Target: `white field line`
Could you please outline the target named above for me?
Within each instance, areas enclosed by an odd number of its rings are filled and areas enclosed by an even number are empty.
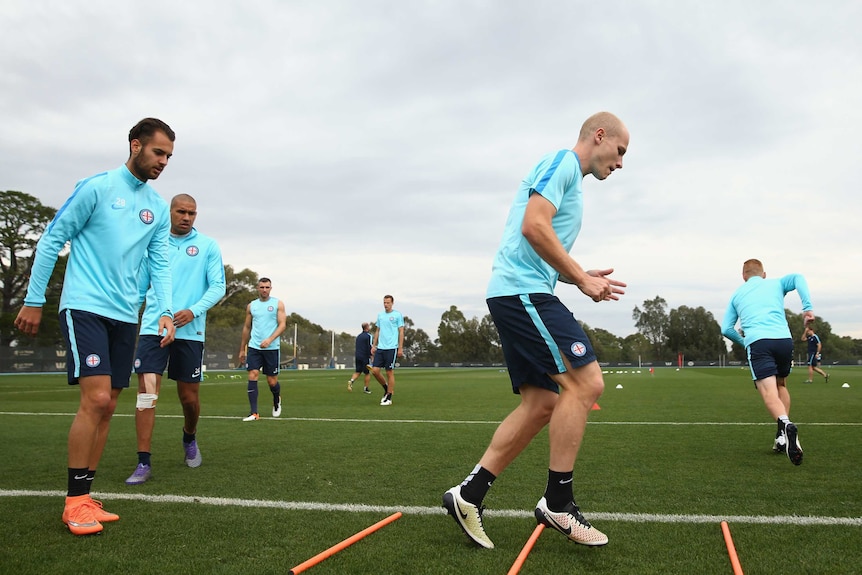
[[[501,421],[469,420],[441,420],[389,419],[337,418],[319,418],[287,417],[274,418],[262,417],[259,421],[282,422],[296,421],[315,422],[360,423],[435,424],[486,425],[498,425]],[[647,426],[774,426],[775,422],[667,422],[645,421],[589,421],[588,425],[624,425]],[[75,413],[6,412],[0,411],[0,416],[56,416],[73,417]],[[806,426],[845,427],[855,427],[862,426],[862,422],[802,422]],[[213,416],[201,415],[199,419],[228,420],[241,420],[242,416]],[[167,418],[182,419],[184,415],[164,415],[158,414],[157,418]],[[135,414],[115,413],[113,417],[133,417]]]
[[[325,503],[223,498],[217,497],[94,492],[100,498],[107,500],[133,500],[157,503],[192,504],[297,511],[390,513],[401,512],[408,515],[441,515],[447,512],[440,507],[406,506],[388,506],[357,504],[333,504]],[[862,527],[862,517],[786,516],[758,516],[663,514],[651,514],[588,512],[591,520],[649,523],[718,523],[725,521],[732,523],[793,525],[829,525]],[[0,497],[64,497],[66,492],[46,490],[12,490],[0,489]],[[489,516],[513,518],[533,518],[533,511],[510,509],[493,510],[488,508],[484,513]]]

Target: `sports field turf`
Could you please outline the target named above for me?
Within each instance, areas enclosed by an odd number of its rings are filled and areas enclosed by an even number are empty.
[[[380,386],[367,396],[358,381],[348,394],[345,371],[286,371],[281,374],[285,410],[278,421],[269,417],[269,393],[261,389],[262,420],[241,422],[248,410],[244,372],[210,373],[202,388],[202,418],[197,432],[204,465],[190,470],[183,462],[180,408],[171,382],[166,381],[159,402],[153,449],[154,479],[140,487],[123,484],[135,465],[134,390],[123,392],[94,488],[106,508],[122,516],[99,536],[78,539],[67,532],[60,519],[65,488],[66,438],[79,393],[59,375],[2,375],[0,383],[0,573],[153,573],[287,573],[289,569],[398,510],[401,518],[305,572],[312,574],[505,574],[536,525],[531,513],[546,481],[547,435],[544,431],[496,483],[486,499],[485,527],[496,549],[474,548],[439,506],[443,491],[460,482],[478,460],[498,423],[516,403],[505,373],[497,369],[400,369],[392,407],[379,407]],[[586,517],[611,538],[608,546],[594,549],[570,543],[560,534],[546,529],[520,572],[524,574],[732,574],[719,522],[727,519],[744,572],[752,574],[848,574],[862,571],[862,368],[831,368],[830,383],[802,384],[804,369],[791,375],[792,418],[798,425],[806,459],[799,468],[770,450],[775,429],[744,368],[707,369],[609,370],[599,410],[593,411],[575,471],[575,495]]]

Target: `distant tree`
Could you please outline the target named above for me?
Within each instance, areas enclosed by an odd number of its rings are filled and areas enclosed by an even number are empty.
[[[502,363],[504,359],[498,331],[491,315],[487,313],[481,320],[479,326],[479,335],[480,339],[483,343],[483,349],[487,353],[481,360],[488,363]]]
[[[405,362],[418,363],[434,361],[434,356],[436,352],[436,347],[427,333],[420,328],[416,329],[413,320],[404,315],[405,328],[404,351],[406,358]]]
[[[38,199],[26,193],[15,191],[0,191],[0,346],[8,346],[19,338],[13,324],[18,311],[23,302],[30,276],[36,245],[43,232],[56,213],[56,209],[42,205]],[[52,329],[51,307],[46,304],[43,314],[43,322],[48,322],[40,326],[39,342],[55,340],[59,332]],[[57,287],[52,277],[52,287]],[[50,297],[51,293],[46,293],[46,298]]]
[[[590,341],[599,362],[616,362],[625,361],[622,356],[623,350],[623,340],[608,331],[601,328],[590,328],[587,324],[582,322],[581,324]]]
[[[668,326],[667,301],[657,295],[654,299],[643,301],[643,311],[636,306],[633,310],[632,318],[635,322],[636,329],[645,337],[652,347],[654,360],[665,359],[666,341],[666,333]]]
[[[258,275],[254,272],[246,268],[240,272],[234,272],[232,266],[225,265],[226,292],[219,302],[207,312],[207,323],[206,348],[210,351],[217,351],[233,355],[237,353],[239,348],[242,329],[245,319],[246,307],[250,302],[258,297],[257,287]]]
[[[667,337],[667,346],[671,352],[683,354],[686,359],[699,360],[715,359],[726,354],[727,349],[720,331],[720,326],[711,313],[701,306],[694,308],[686,306],[681,306],[670,311],[668,318]]]
[[[498,336],[490,316],[486,316],[482,321],[475,317],[468,320],[456,306],[451,306],[448,311],[443,313],[438,328],[439,348],[441,360],[451,362],[502,362]]]
[[[653,357],[653,346],[645,336],[641,333],[636,333],[625,337],[622,341],[621,360],[633,362],[640,361],[658,361],[662,358]]]

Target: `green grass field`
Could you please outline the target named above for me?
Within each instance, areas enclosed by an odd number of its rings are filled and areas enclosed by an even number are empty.
[[[401,370],[397,371],[395,402],[391,407],[379,407],[380,387],[367,396],[356,383],[348,394],[345,371],[284,371],[281,376],[285,408],[281,418],[242,422],[248,410],[243,372],[210,373],[202,388],[202,418],[197,432],[204,463],[199,469],[185,468],[181,443],[181,411],[171,382],[166,381],[160,398],[153,447],[154,479],[138,487],[123,484],[135,465],[134,390],[123,392],[93,490],[122,521],[107,524],[101,537],[76,538],[68,533],[60,520],[66,477],[66,439],[79,394],[59,375],[3,375],[0,384],[0,573],[76,573],[277,573],[286,575],[289,569],[398,510],[403,517],[307,571],[312,574],[505,574],[535,527],[532,510],[543,491],[547,472],[547,433],[543,433],[497,481],[486,499],[485,528],[497,547],[490,551],[473,547],[440,507],[442,492],[461,481],[482,454],[497,424],[517,404],[505,373],[495,369]],[[546,529],[520,573],[663,574],[726,574],[732,572],[719,523],[727,519],[744,572],[752,574],[848,574],[862,571],[862,369],[833,368],[829,384],[802,385],[802,369],[791,375],[792,419],[798,424],[806,458],[800,468],[770,450],[775,429],[745,369],[693,369],[606,373],[606,390],[592,416],[575,470],[575,494],[586,516],[611,539],[606,548],[581,547]],[[261,407],[269,406],[269,393],[261,390]]]

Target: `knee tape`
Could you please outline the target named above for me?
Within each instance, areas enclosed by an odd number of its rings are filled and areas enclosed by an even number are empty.
[[[136,408],[142,411],[146,409],[154,409],[159,395],[152,393],[139,393],[137,396]]]

